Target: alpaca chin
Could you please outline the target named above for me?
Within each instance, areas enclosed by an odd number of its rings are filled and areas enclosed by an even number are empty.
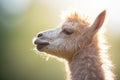
[[[37,44],[39,45],[36,46],[37,50],[42,51],[42,49],[46,47],[47,45],[48,44],[42,45]]]

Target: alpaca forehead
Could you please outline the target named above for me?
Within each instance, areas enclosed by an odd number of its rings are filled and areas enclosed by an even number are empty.
[[[67,16],[65,22],[63,24],[63,28],[70,28],[77,31],[80,30],[81,30],[89,26],[90,24],[88,21],[88,17],[87,19],[88,15],[87,17],[85,16],[81,16],[83,15],[79,16],[78,13],[74,12],[76,13],[74,13],[69,16]]]
[[[80,14],[80,15],[76,12],[75,12],[70,15],[66,17],[66,21],[69,21],[78,22],[83,25],[88,25],[90,23],[87,15],[83,14]]]
[[[65,22],[62,26],[62,29],[66,28],[70,28],[74,30],[78,30],[79,28],[79,24],[76,22],[71,22],[73,21],[69,22]]]
[[[82,32],[80,31],[89,26],[88,24],[84,24],[79,22],[80,21],[74,20],[72,21],[66,21],[64,24],[63,22],[62,29],[66,28],[70,28],[71,29],[75,32]]]

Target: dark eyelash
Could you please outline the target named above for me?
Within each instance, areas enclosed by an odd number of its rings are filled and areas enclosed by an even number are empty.
[[[62,32],[67,35],[71,35],[73,32],[74,31],[68,28],[65,28],[65,30],[64,28]]]

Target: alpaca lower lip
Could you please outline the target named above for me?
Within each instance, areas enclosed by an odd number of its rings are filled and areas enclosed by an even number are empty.
[[[48,45],[50,44],[48,43],[40,43],[36,46],[39,51]]]

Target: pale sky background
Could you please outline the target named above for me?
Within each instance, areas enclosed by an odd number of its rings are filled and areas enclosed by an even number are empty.
[[[89,17],[96,17],[96,15],[100,13],[102,10],[106,9],[108,14],[107,17],[106,23],[109,28],[112,33],[113,31],[113,34],[118,35],[120,35],[120,8],[119,10],[120,6],[120,1],[118,0],[35,0],[39,3],[38,4],[40,3],[41,6],[41,4],[48,7],[55,8],[61,11],[61,12],[63,11],[67,11],[78,10],[76,11],[87,13]],[[2,7],[6,12],[11,14],[23,12],[28,9],[30,5],[33,1],[34,0],[0,0],[0,4]],[[59,13],[58,15],[60,15]]]

